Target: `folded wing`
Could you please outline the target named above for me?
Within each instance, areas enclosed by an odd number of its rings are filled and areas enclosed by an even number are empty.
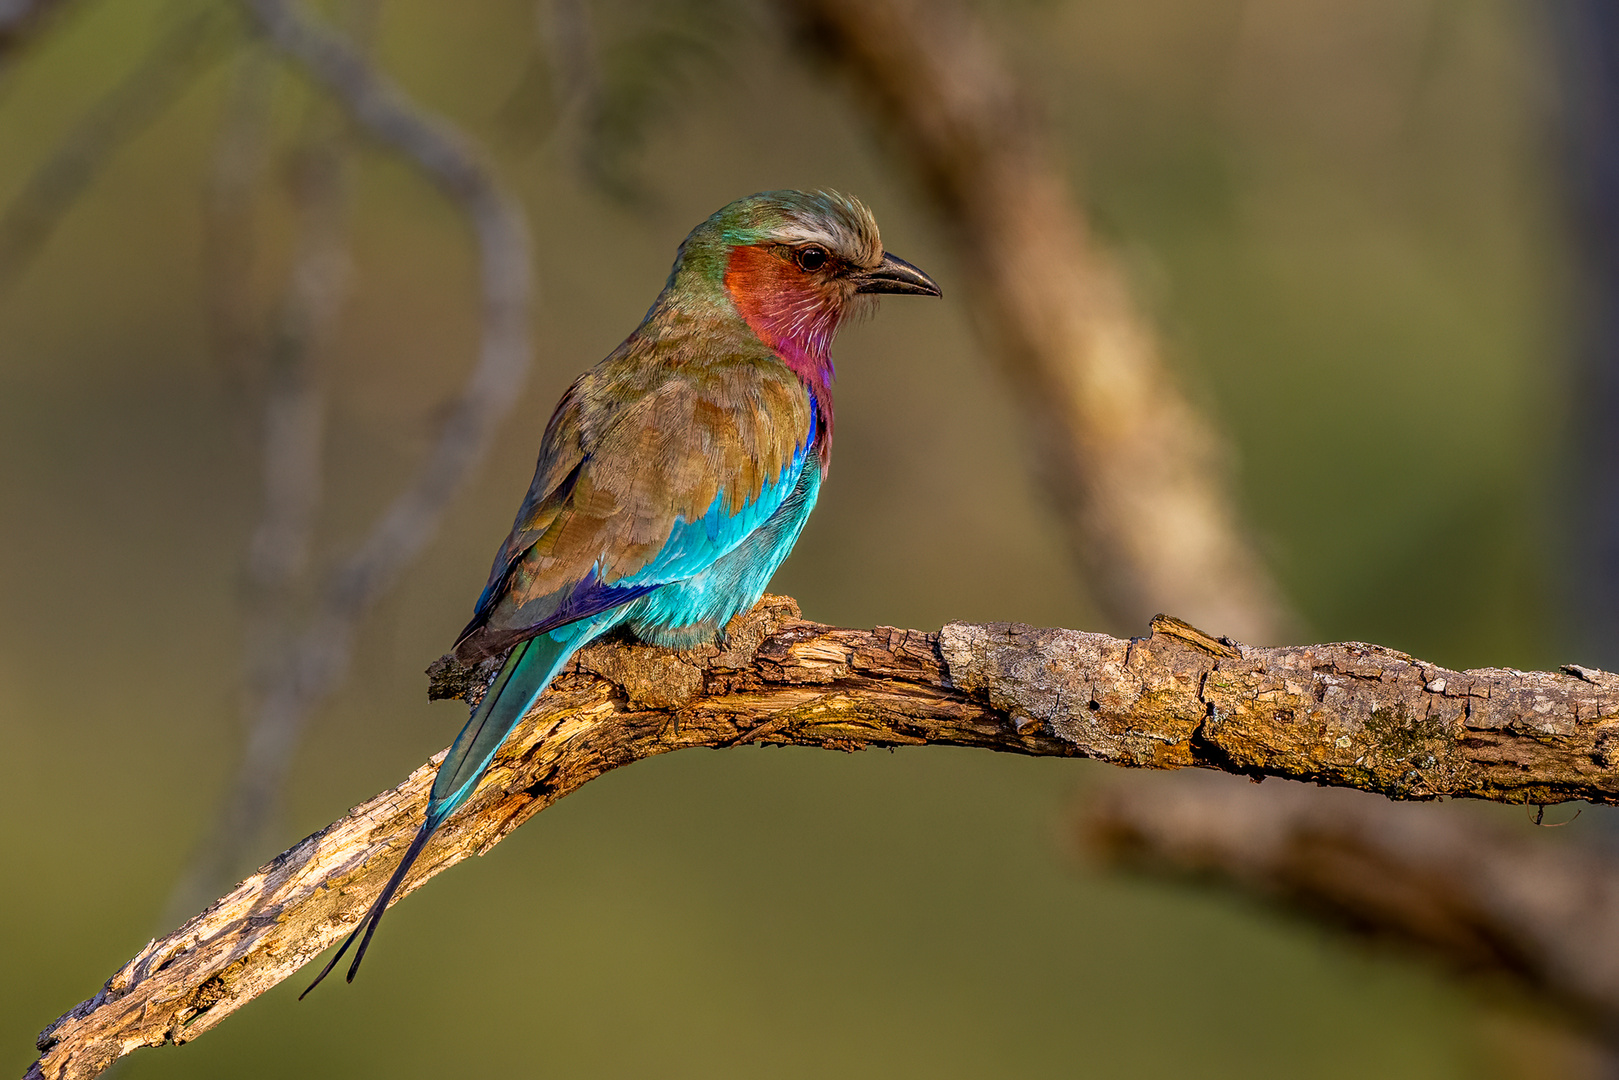
[[[497,653],[528,637],[626,603],[661,586],[693,576],[736,547],[786,500],[807,458],[817,419],[811,400],[795,376],[779,364],[742,361],[676,368],[648,387],[643,378],[614,378],[613,370],[591,372],[569,391],[547,428],[533,485],[497,558],[475,616],[457,643],[457,654],[468,660]]]

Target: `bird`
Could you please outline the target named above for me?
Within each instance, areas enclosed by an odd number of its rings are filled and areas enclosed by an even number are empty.
[[[885,251],[875,219],[863,202],[833,191],[776,190],[734,200],[693,229],[680,246],[665,286],[629,338],[568,388],[544,429],[535,474],[453,654],[468,665],[505,654],[504,662],[435,774],[424,820],[378,898],[300,999],[320,984],[359,938],[346,980],[352,982],[389,902],[433,834],[469,797],[507,737],[574,652],[594,639],[622,627],[647,644],[686,649],[717,640],[731,617],[752,607],[793,547],[816,501],[830,463],[834,424],[832,343],[841,325],[871,310],[880,294],[942,295],[938,285],[918,267]]]

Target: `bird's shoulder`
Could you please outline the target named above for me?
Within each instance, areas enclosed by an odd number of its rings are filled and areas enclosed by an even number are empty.
[[[777,477],[813,435],[814,406],[799,377],[750,333],[719,338],[711,335],[635,336],[576,382],[558,410],[557,445],[575,448],[587,461],[587,470],[617,490],[657,477],[671,494],[706,488],[698,473],[705,473],[741,501],[753,498],[763,481]]]
[[[497,558],[469,634],[486,622],[495,630],[540,624],[576,584],[589,579],[611,582],[631,577],[656,564],[678,525],[715,517],[714,541],[724,546],[737,540],[789,490],[788,472],[805,466],[816,422],[815,407],[798,377],[762,345],[742,340],[701,345],[637,336],[579,378],[564,395],[547,426],[533,482]]]

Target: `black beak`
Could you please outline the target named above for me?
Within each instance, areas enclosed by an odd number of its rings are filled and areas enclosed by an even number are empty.
[[[941,296],[941,290],[931,278],[915,266],[891,254],[885,254],[880,265],[872,270],[859,271],[850,276],[857,282],[856,293],[873,294],[881,293]]]

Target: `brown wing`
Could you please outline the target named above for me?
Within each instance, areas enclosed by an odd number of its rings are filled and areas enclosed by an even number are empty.
[[[738,542],[767,481],[776,481],[808,442],[813,416],[807,395],[795,376],[778,362],[748,357],[708,364],[613,364],[616,356],[571,387],[549,425],[534,483],[499,554],[477,614],[456,648],[463,656],[493,653],[542,628],[598,611],[702,568],[703,551],[665,551],[676,524],[696,522],[713,508],[723,512],[714,529],[714,557]],[[729,518],[742,531],[733,538],[724,531]]]

